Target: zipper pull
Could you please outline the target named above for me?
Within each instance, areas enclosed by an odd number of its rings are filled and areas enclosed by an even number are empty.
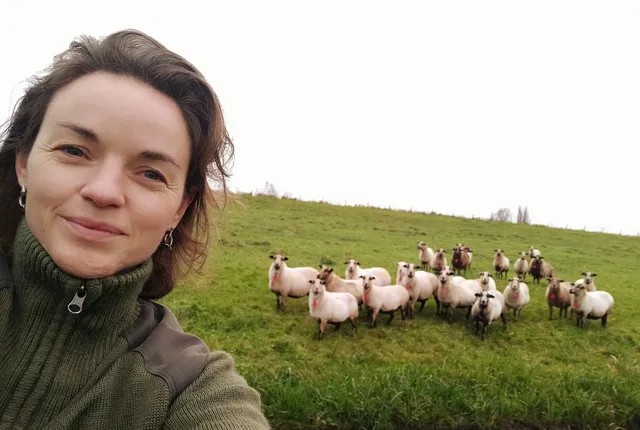
[[[87,294],[86,289],[83,284],[76,292],[72,300],[67,307],[68,311],[72,314],[79,314],[82,310],[82,305],[85,299]]]

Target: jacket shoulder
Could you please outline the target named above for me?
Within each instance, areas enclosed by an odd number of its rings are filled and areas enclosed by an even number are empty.
[[[173,400],[189,385],[198,378],[204,369],[210,354],[209,348],[201,339],[196,336],[183,332],[174,314],[166,306],[147,300],[139,300],[140,308],[140,315],[131,327],[126,330],[123,334],[131,349],[141,354],[147,371],[162,378],[168,386]]]

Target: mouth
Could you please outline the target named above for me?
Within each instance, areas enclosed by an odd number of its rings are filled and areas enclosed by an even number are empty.
[[[103,240],[125,235],[125,233],[117,227],[110,224],[80,217],[62,217],[64,219],[75,233],[79,235],[84,239],[93,240]]]

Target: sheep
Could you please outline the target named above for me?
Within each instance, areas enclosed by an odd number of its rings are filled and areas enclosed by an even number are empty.
[[[422,311],[428,299],[434,296],[436,303],[436,313],[439,313],[439,304],[436,293],[439,285],[438,277],[432,273],[415,269],[421,265],[415,264],[403,263],[402,267],[399,265],[397,284],[401,285],[408,289],[411,299],[409,310],[409,318],[412,318],[415,310],[415,304],[417,301],[421,302],[421,306],[419,310]]]
[[[509,283],[505,288],[503,294],[506,307],[513,310],[515,321],[517,321],[525,305],[529,303],[530,299],[528,286],[517,277],[509,278]]]
[[[597,275],[597,273],[593,272],[583,272],[580,274],[584,277],[579,279],[574,282],[576,285],[583,284],[584,284],[587,290],[587,291],[592,292],[597,290],[595,283],[595,279],[594,279]]]
[[[547,278],[549,283],[545,293],[545,298],[549,308],[549,320],[552,320],[553,307],[559,308],[559,318],[562,318],[563,312],[566,319],[567,315],[567,310],[571,305],[572,301],[570,292],[571,284],[555,277],[555,275]]]
[[[494,291],[484,291],[481,293],[476,293],[475,296],[477,299],[474,303],[471,309],[471,317],[476,321],[476,335],[478,335],[480,330],[480,323],[483,323],[481,338],[484,342],[488,327],[494,320],[501,318],[503,325],[503,329],[506,329],[507,323],[504,313],[505,308],[503,294],[496,290]]]
[[[315,268],[309,267],[288,267],[286,263],[288,257],[278,254],[268,256],[273,260],[268,271],[269,289],[276,295],[277,301],[277,310],[284,310],[287,297],[298,298],[308,295],[309,291],[309,287],[308,280],[317,278],[318,272]]]
[[[500,278],[507,277],[510,265],[510,261],[509,260],[504,253],[502,249],[499,248],[494,250],[495,252],[492,266],[494,267],[496,276]]]
[[[376,326],[376,320],[379,312],[389,313],[390,317],[386,324],[390,324],[393,319],[396,310],[400,308],[402,321],[403,323],[406,317],[406,312],[410,299],[409,291],[401,285],[393,285],[381,287],[373,284],[374,277],[370,276],[360,276],[363,281],[364,295],[364,303],[369,311],[369,319],[371,328]]]
[[[318,340],[321,340],[324,336],[327,324],[334,324],[336,332],[344,321],[349,320],[352,326],[352,334],[355,334],[358,314],[358,304],[356,299],[351,293],[335,292],[326,291],[326,282],[318,278],[309,280],[310,285],[311,284],[309,296],[309,315],[318,322]]]
[[[455,308],[459,307],[468,309],[466,317],[468,318],[473,304],[475,300],[475,293],[469,288],[457,282],[454,282],[452,278],[453,272],[450,270],[441,272],[439,276],[440,285],[437,292],[438,298],[443,309],[446,309],[446,313],[449,323],[452,323],[452,313]]]
[[[592,319],[601,319],[601,326],[605,329],[608,317],[612,309],[614,302],[612,295],[605,291],[596,291],[590,292],[584,284],[578,284],[572,283],[571,293],[575,296],[572,306],[577,316],[577,327],[584,327],[584,322],[585,318]]]
[[[317,277],[326,282],[326,290],[330,292],[344,292],[352,294],[357,300],[358,304],[362,304],[364,293],[362,282],[360,279],[356,280],[346,280],[341,278],[335,274],[332,267],[323,265],[319,265],[321,269]]]
[[[552,265],[544,260],[544,257],[539,255],[532,259],[530,263],[529,272],[532,276],[534,280],[534,282],[539,283],[541,278],[547,278],[554,275],[554,269]]]
[[[523,281],[526,280],[526,275],[529,270],[529,263],[526,257],[526,252],[522,251],[519,257],[514,264],[514,268],[516,275],[522,279]]]
[[[493,291],[497,290],[496,284],[494,279],[492,275],[487,271],[483,271],[478,273],[480,283],[483,291]]]
[[[453,248],[452,265],[459,275],[463,269],[465,276],[467,270],[471,265],[473,257],[472,249],[468,247],[461,244],[457,244],[457,246]]]
[[[431,267],[434,273],[439,274],[448,266],[446,257],[445,255],[446,251],[440,247],[435,253],[432,262]]]
[[[391,284],[391,277],[389,273],[386,269],[381,267],[361,268],[359,262],[353,258],[343,263],[347,265],[345,272],[345,280],[358,280],[363,275],[376,277],[375,284],[382,286]]]
[[[540,250],[535,248],[533,247],[535,246],[530,246],[530,248],[528,252],[527,253],[528,256],[532,259],[541,255]]]
[[[425,271],[430,270],[433,259],[435,255],[434,250],[430,247],[424,242],[420,241],[417,246],[417,249],[420,249],[418,256],[420,260]]]

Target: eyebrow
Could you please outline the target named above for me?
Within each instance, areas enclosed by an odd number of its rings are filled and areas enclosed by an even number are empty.
[[[72,123],[60,122],[56,123],[56,125],[69,129],[78,134],[85,139],[95,143],[100,143],[98,136],[95,132],[89,129]],[[179,169],[181,169],[181,167],[177,161],[169,155],[162,153],[149,150],[145,150],[138,154],[138,158],[154,161],[158,161],[167,162],[174,165]]]
[[[98,136],[95,132],[87,128],[79,126],[75,124],[63,122],[59,122],[56,125],[69,129],[73,131],[81,136],[86,139],[96,143],[100,143]]]

